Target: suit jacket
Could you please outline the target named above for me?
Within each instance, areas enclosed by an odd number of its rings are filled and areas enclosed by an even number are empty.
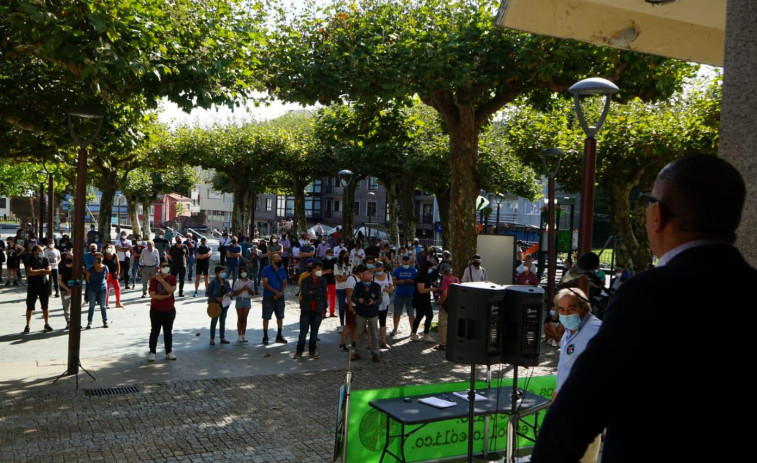
[[[601,462],[740,461],[724,455],[731,451],[749,452],[749,439],[736,436],[742,426],[728,426],[724,418],[733,411],[740,413],[753,409],[754,392],[729,378],[743,371],[746,358],[739,357],[754,349],[746,347],[755,339],[746,335],[753,329],[744,330],[734,323],[753,313],[756,307],[757,271],[748,265],[736,248],[723,245],[706,245],[689,249],[674,257],[667,265],[641,272],[626,281],[609,304],[601,328],[574,365],[570,375],[548,412],[538,436],[531,462],[578,462],[592,438],[607,428]]]
[[[300,292],[302,299],[300,304],[301,310],[306,311],[310,310],[311,302],[315,302],[317,312],[322,312],[326,307],[327,285],[326,278],[322,277],[318,278],[317,285],[313,280],[312,275],[309,275],[303,279],[300,286]]]

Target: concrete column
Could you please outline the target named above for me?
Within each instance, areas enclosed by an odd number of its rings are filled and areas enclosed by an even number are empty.
[[[757,266],[757,177],[757,0],[728,0],[727,8],[723,95],[720,134],[719,155],[733,164],[746,180],[747,190],[746,202],[738,235],[737,246],[752,266]]]

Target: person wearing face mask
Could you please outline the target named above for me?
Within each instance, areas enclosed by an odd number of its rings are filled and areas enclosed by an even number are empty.
[[[242,255],[242,251],[241,247],[238,243],[236,236],[232,236],[230,244],[226,248],[226,269],[227,277],[232,284],[237,279],[240,262],[240,258]]]
[[[321,236],[316,251],[316,258],[320,259],[324,259],[328,250],[332,249],[332,248],[327,241],[326,236]]]
[[[337,262],[334,268],[335,288],[335,293],[338,303],[339,311],[340,325],[343,329],[348,308],[347,295],[348,280],[353,272],[353,267],[349,260],[349,253],[346,249],[342,249],[338,256]]]
[[[193,297],[197,297],[199,288],[200,280],[204,278],[204,287],[207,292],[209,281],[209,265],[212,252],[210,248],[207,244],[207,239],[202,237],[199,245],[196,250],[196,268],[195,287]]]
[[[118,257],[120,272],[119,274],[125,283],[125,289],[129,289],[130,254],[133,248],[131,240],[127,239],[127,235],[126,232],[121,232],[115,243],[115,249],[117,257]],[[117,275],[116,281],[120,280]]]
[[[182,243],[181,237],[177,236],[174,244],[169,250],[167,254],[167,258],[170,263],[171,275],[178,278],[177,279],[179,290],[178,297],[184,297],[183,290],[187,267],[188,249],[186,245]]]
[[[488,281],[485,269],[481,264],[481,255],[475,254],[472,258],[471,263],[465,270],[462,277],[461,282],[483,282]]]
[[[50,264],[51,268],[50,279],[49,277],[50,286],[49,293],[52,294],[53,287],[55,291],[54,297],[59,297],[58,272],[59,264],[61,260],[61,254],[59,250],[55,248],[55,241],[51,239],[47,239],[47,246],[44,250],[44,254]]]
[[[271,235],[270,243],[267,247],[267,253],[268,261],[270,262],[274,254],[276,254],[282,257],[282,262],[284,261],[283,256],[283,247],[279,240],[276,234]],[[284,267],[286,270],[286,263]]]
[[[378,313],[379,319],[380,345],[380,349],[390,349],[390,347],[386,341],[386,323],[390,301],[390,295],[394,289],[391,276],[385,269],[383,262],[379,260],[375,262],[373,281],[380,285],[382,292],[382,299],[379,306]]]
[[[268,331],[269,322],[275,312],[277,320],[277,332],[276,342],[286,344],[287,340],[283,336],[282,331],[285,308],[284,292],[287,285],[287,275],[286,271],[283,267],[283,261],[281,257],[277,255],[272,258],[271,264],[263,268],[262,276],[262,280],[264,288],[262,307],[263,329],[263,345],[269,344]]]
[[[89,252],[86,252],[83,256],[83,270],[85,271],[93,267],[95,262],[95,255],[97,254],[98,250],[97,244],[93,243],[89,245]],[[84,302],[87,303],[89,302],[89,283],[85,281],[84,294]]]
[[[405,253],[401,258],[401,265],[394,269],[392,273],[393,281],[396,289],[395,292],[393,314],[393,329],[389,336],[394,337],[397,333],[403,310],[407,313],[410,328],[412,329],[415,319],[415,315],[412,303],[415,286],[415,281],[418,271],[412,264],[410,256]]]
[[[220,320],[220,327],[219,331],[221,344],[227,344],[231,343],[225,337],[225,323],[228,311],[231,301],[231,287],[227,279],[227,275],[223,266],[215,266],[215,278],[211,280],[210,284],[206,292],[208,302],[216,302],[220,304],[222,310],[220,316],[211,319],[210,332],[210,345],[215,346],[215,338],[216,326]]]
[[[116,299],[116,308],[123,308],[120,302],[120,284],[119,280],[120,270],[120,263],[110,244],[106,245],[102,263],[107,267],[108,273],[106,281],[107,283],[107,289],[105,301],[106,303],[106,309],[109,308],[109,298],[111,287],[113,287]]]
[[[88,322],[86,328],[90,330],[94,313],[95,305],[99,303],[104,328],[108,328],[107,317],[106,304],[108,269],[103,263],[103,254],[98,252],[94,254],[94,263],[91,267],[84,270],[88,285],[89,301]]]
[[[558,301],[557,294],[553,300],[553,306],[546,317],[544,322],[545,342],[551,346],[555,347],[559,347],[559,344],[565,331],[565,326],[560,321],[558,311]]]
[[[307,259],[313,259],[316,251],[315,247],[311,244],[309,240],[302,239],[299,249],[300,267],[299,269],[300,273],[305,271],[306,263]]]
[[[239,268],[239,278],[234,283],[232,287],[232,293],[236,301],[235,305],[238,316],[237,322],[238,342],[242,343],[247,342],[246,335],[247,320],[251,306],[251,298],[254,294],[254,282],[249,277],[249,273],[246,265]]]
[[[433,311],[431,303],[431,294],[433,290],[431,275],[434,270],[429,261],[423,261],[420,265],[414,281],[415,286],[412,304],[416,314],[413,325],[411,335],[411,340],[416,341],[420,339],[417,333],[420,326],[421,320],[425,317],[423,340],[428,342],[432,341],[429,334],[433,316]]]
[[[172,328],[176,315],[174,294],[176,289],[177,283],[176,277],[170,274],[171,270],[170,265],[166,262],[161,262],[159,272],[149,281],[150,307],[150,313],[151,329],[149,339],[149,348],[148,361],[153,362],[156,356],[157,340],[162,328],[167,361],[168,360],[177,360],[172,348]]]
[[[454,275],[452,265],[448,266],[445,266],[441,272],[442,278],[440,288],[441,292],[439,298],[438,325],[438,344],[434,348],[435,350],[444,351],[446,350],[447,335],[448,327],[448,315],[449,309],[447,306],[447,301],[449,294],[449,288],[452,284],[456,284],[460,282],[458,278]]]
[[[32,313],[35,309],[36,300],[39,298],[40,304],[45,322],[44,327],[44,331],[48,332],[54,330],[49,324],[49,307],[48,309],[49,295],[48,276],[51,271],[51,266],[47,258],[45,257],[41,246],[33,246],[31,256],[26,260],[25,267],[27,278],[26,321],[25,329],[22,334],[29,334],[30,330],[30,322]]]
[[[70,320],[70,309],[72,289],[68,285],[72,279],[73,259],[72,253],[66,253],[63,257],[58,274],[58,284],[66,325],[65,330],[69,330]]]
[[[284,268],[288,270],[289,268],[289,261],[291,253],[291,248],[292,244],[288,237],[288,236],[285,232],[278,241],[282,248],[282,257]]]
[[[366,253],[364,249],[359,245],[361,244],[356,244],[350,252],[350,259],[353,265],[357,266],[363,264],[366,257]]]
[[[220,265],[225,267],[226,253],[226,249],[231,243],[231,238],[225,229],[222,234],[221,238],[219,238],[219,245],[218,249],[220,257]]]
[[[370,336],[370,346],[372,353],[372,359],[375,363],[380,361],[379,354],[379,334],[378,325],[379,307],[383,299],[381,287],[379,284],[373,281],[373,271],[364,271],[361,276],[361,283],[357,283],[352,293],[352,302],[355,307],[356,319],[356,331],[359,339],[368,329]],[[352,360],[359,360],[360,356],[359,351],[355,350],[352,356]]]
[[[336,287],[335,270],[336,262],[333,250],[329,249],[326,254],[326,258],[322,261],[323,271],[323,275],[327,284],[327,296],[329,312],[329,317],[336,317]],[[325,306],[323,316],[326,317]]]
[[[161,260],[166,259],[166,254],[168,250],[171,245],[170,240],[166,239],[166,235],[161,230],[154,239],[154,247],[159,251],[159,257]]]
[[[301,311],[299,328],[300,332],[295,354],[293,359],[298,359],[302,356],[308,331],[310,332],[309,347],[308,345],[310,358],[316,359],[320,356],[316,352],[318,332],[326,306],[327,284],[326,280],[323,276],[323,267],[322,262],[318,261],[313,263],[313,268],[311,273],[301,281],[300,292],[302,298],[300,304]]]
[[[140,254],[139,264],[141,273],[142,287],[142,298],[145,298],[149,287],[150,280],[156,275],[157,267],[161,260],[159,251],[154,247],[154,243],[151,239],[146,242],[146,247]]]

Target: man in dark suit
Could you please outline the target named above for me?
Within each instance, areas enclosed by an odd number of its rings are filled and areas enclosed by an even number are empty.
[[[750,441],[738,436],[739,425],[718,430],[713,428],[718,418],[723,419],[733,405],[740,410],[749,410],[753,394],[738,387],[731,388],[728,375],[744,370],[742,354],[748,352],[745,339],[734,326],[739,312],[755,305],[754,291],[757,286],[757,271],[747,263],[733,245],[745,198],[745,184],[739,173],[724,160],[710,156],[691,156],[671,162],[659,172],[651,194],[641,196],[646,208],[646,226],[652,251],[660,259],[656,267],[633,276],[621,286],[607,309],[601,328],[574,365],[568,378],[546,416],[531,458],[532,463],[579,461],[588,443],[606,428],[601,462],[739,461],[728,456],[729,452],[746,452]],[[714,278],[720,268],[727,268],[734,284],[723,284]]]

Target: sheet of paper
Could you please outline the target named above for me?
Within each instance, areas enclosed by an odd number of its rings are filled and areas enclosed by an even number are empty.
[[[467,401],[468,399],[468,392],[466,391],[460,391],[458,392],[453,392],[453,395]],[[483,401],[488,400],[488,398],[484,396],[477,393],[475,395],[474,401]]]
[[[222,302],[222,306],[225,307],[229,306],[231,303],[231,298],[227,295],[223,298]]]
[[[455,402],[445,400],[434,397],[428,397],[424,398],[418,399],[418,402],[422,403],[438,408],[445,408],[452,407],[458,404]]]

